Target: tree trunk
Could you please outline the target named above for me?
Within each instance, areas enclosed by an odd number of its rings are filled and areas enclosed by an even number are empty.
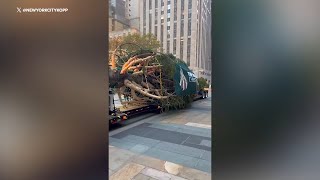
[[[169,98],[166,96],[157,96],[149,93],[144,90],[145,89],[140,88],[132,83],[132,82],[127,79],[125,79],[124,82],[125,86],[126,86],[145,96],[155,99],[159,100]]]

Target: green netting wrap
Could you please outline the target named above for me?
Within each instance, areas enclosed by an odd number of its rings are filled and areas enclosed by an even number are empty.
[[[197,80],[193,73],[183,61],[170,54],[164,54],[152,52],[148,49],[141,49],[141,48],[134,51],[120,51],[116,55],[116,62],[112,62],[118,67],[110,69],[110,86],[116,89],[119,96],[124,96],[126,100],[120,102],[124,105],[133,104],[137,105],[160,104],[165,110],[174,109],[181,109],[187,107],[192,100],[197,91]],[[117,53],[116,51],[112,53]]]

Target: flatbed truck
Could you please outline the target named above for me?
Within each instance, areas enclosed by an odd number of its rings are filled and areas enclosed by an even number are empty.
[[[147,105],[135,106],[131,106],[129,105],[126,107],[121,106],[117,107],[116,106],[114,93],[110,90],[109,91],[109,124],[116,124],[136,116],[147,113],[161,113],[162,111],[162,107],[156,104]],[[201,90],[195,95],[194,100],[204,99],[208,97],[208,89],[203,89],[205,90]]]
[[[154,104],[155,105],[145,105],[137,106],[129,105],[125,107],[124,106],[116,107],[116,105],[114,95],[112,91],[109,91],[109,120],[110,124],[116,124],[122,121],[124,121],[130,118],[146,113],[150,113],[152,112],[157,113],[161,113],[162,109],[162,107],[158,105]]]

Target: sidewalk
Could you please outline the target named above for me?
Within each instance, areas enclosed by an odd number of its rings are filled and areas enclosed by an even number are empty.
[[[110,133],[109,142],[109,175],[111,180],[127,180],[131,179],[138,180],[158,179],[197,180],[202,180],[211,179],[211,98],[194,102],[191,108],[162,114],[153,116],[142,120],[130,127],[125,127],[118,131]]]

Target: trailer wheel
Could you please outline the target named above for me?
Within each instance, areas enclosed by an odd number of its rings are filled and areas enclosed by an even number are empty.
[[[157,113],[155,114],[160,114],[164,111],[162,111],[162,107],[159,106],[157,107],[156,108],[153,112]]]
[[[202,92],[202,99],[205,99],[206,97],[206,93],[204,92]]]
[[[163,112],[162,107],[160,110],[159,108],[156,112],[157,114],[161,114]]]

